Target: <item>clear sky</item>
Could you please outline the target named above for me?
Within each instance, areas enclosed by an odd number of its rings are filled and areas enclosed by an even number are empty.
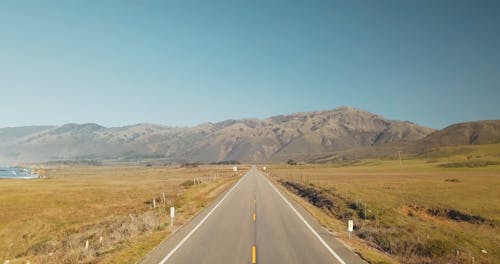
[[[140,1],[48,1],[2,0],[0,6],[0,127],[39,124],[61,125],[70,122],[93,122],[108,126],[118,126],[145,122],[176,126],[190,126],[205,122],[215,122],[231,118],[254,117],[260,118],[295,112],[331,109],[345,105],[361,108],[394,119],[407,120],[435,128],[441,128],[452,123],[482,119],[500,119],[500,1],[474,0],[386,1],[192,1],[188,0]]]

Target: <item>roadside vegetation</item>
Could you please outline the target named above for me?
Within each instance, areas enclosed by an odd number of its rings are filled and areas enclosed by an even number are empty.
[[[134,263],[140,259],[181,225],[187,221],[239,178],[229,166],[202,166],[191,168],[156,166],[54,166],[41,170],[45,178],[32,180],[0,180],[0,187],[0,262],[19,263],[126,263]],[[175,226],[170,228],[169,206],[176,206]]]
[[[324,225],[351,246],[364,258],[373,263],[500,263],[500,196],[497,189],[500,184],[500,145],[489,145],[441,148],[434,151],[429,155],[402,161],[401,166],[398,159],[390,160],[359,160],[348,165],[344,164],[288,165],[268,166],[269,175],[285,189],[297,195],[297,199]],[[349,240],[347,236],[347,221],[350,219],[354,220],[354,238]]]

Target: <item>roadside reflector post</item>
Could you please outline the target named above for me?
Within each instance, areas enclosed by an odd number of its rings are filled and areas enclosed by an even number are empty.
[[[351,239],[351,233],[353,232],[353,228],[354,224],[353,225],[353,220],[348,220],[348,229],[349,239]]]
[[[175,213],[175,209],[174,207],[170,207],[170,212],[171,224],[171,228],[173,225]]]
[[[156,208],[156,200],[154,199],[152,200],[153,208]]]

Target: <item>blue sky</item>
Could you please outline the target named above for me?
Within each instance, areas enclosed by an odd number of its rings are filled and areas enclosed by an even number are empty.
[[[263,117],[294,112],[331,109],[345,105],[361,108],[393,119],[408,120],[437,129],[453,123],[473,120],[500,119],[500,1],[265,1],[0,1],[0,122],[0,127],[39,124],[54,124],[94,122],[107,126],[118,126],[145,122],[176,126],[190,126],[209,121],[214,122],[230,118]]]

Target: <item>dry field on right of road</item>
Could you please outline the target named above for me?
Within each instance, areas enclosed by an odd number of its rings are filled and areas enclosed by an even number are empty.
[[[327,165],[268,166],[270,175],[283,186],[301,198],[302,204],[326,226],[336,233],[368,260],[374,263],[388,263],[392,262],[415,263],[500,263],[500,166],[496,165],[500,158],[499,144],[476,148],[479,158],[467,158],[460,155],[404,160],[401,167],[398,160],[363,160],[349,166]],[[355,221],[355,240],[347,240],[346,223],[349,218]],[[453,151],[448,148],[442,151]]]

